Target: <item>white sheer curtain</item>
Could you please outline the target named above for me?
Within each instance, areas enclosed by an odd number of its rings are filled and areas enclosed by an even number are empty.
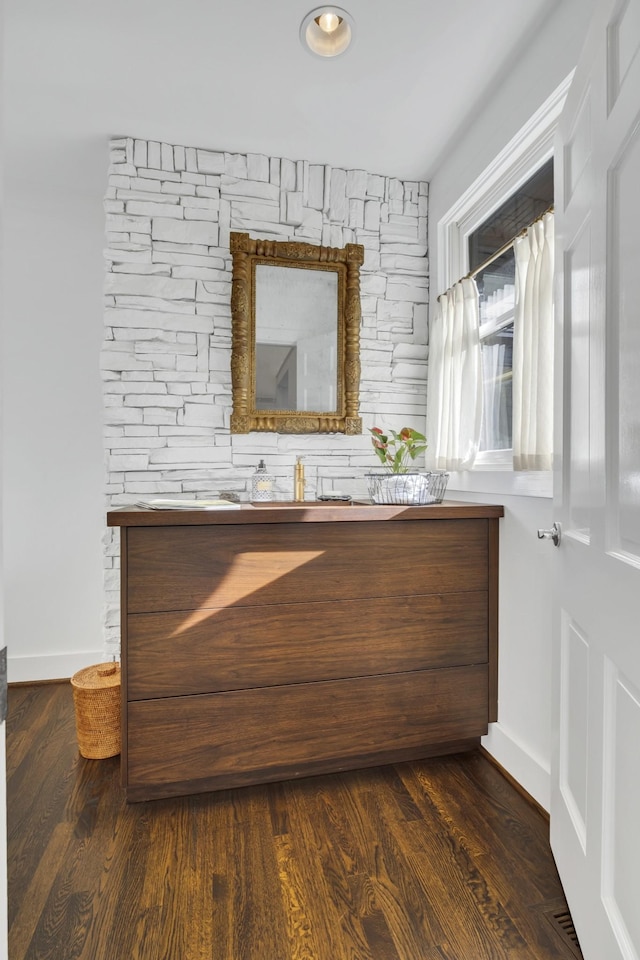
[[[516,266],[516,297],[513,357],[513,470],[552,470],[553,434],[553,268],[554,222],[553,214],[549,213],[529,227],[525,235],[514,239]]]
[[[430,328],[426,435],[428,444],[426,463],[432,470],[455,470],[468,469],[473,465],[479,442],[482,413],[482,367],[479,337],[478,292],[474,279],[462,279],[439,298],[439,308]]]

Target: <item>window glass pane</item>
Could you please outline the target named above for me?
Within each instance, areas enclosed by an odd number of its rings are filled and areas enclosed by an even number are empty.
[[[532,175],[533,176],[513,194],[468,237],[469,270],[473,270],[499,249],[511,240],[522,230],[548,209],[554,199],[553,176],[553,160],[550,159]]]
[[[483,390],[484,396],[483,419],[479,451],[500,450],[509,450],[512,445],[512,354],[514,325],[512,321],[481,341],[483,369]]]
[[[479,452],[510,450],[512,446],[512,354],[515,302],[515,258],[513,248],[511,248],[475,277],[479,292],[480,329],[483,369],[483,420]]]
[[[500,451],[507,457],[512,447],[512,355],[515,308],[515,258],[512,246],[483,269],[477,270],[553,204],[553,160],[551,159],[540,168],[468,237],[469,269],[474,272],[479,294],[479,315],[483,370],[483,419],[479,453],[496,452],[496,457],[488,458],[484,462],[502,462]]]
[[[515,258],[512,246],[508,251],[482,271],[475,276],[479,297],[480,326],[489,323],[496,324],[506,313],[513,314],[515,302]]]

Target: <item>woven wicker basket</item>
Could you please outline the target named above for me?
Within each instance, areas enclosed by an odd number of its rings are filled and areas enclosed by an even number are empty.
[[[80,753],[83,757],[91,759],[102,759],[118,755],[121,750],[121,699],[120,665],[112,662],[91,666],[78,671],[71,679],[73,691],[78,744]]]

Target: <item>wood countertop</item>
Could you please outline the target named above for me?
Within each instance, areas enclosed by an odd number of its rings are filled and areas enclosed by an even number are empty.
[[[474,519],[504,517],[504,506],[444,500],[442,503],[419,506],[383,505],[355,501],[351,502],[285,502],[277,501],[261,504],[242,503],[239,509],[197,510],[161,510],[132,506],[124,506],[108,511],[107,524],[114,527],[251,524],[278,523],[366,521],[401,520]]]

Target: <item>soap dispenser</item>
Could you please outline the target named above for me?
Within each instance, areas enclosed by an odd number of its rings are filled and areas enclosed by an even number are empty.
[[[264,460],[261,459],[257,468],[252,478],[252,494],[251,498],[253,502],[273,501],[273,495],[274,477],[268,473]]]

